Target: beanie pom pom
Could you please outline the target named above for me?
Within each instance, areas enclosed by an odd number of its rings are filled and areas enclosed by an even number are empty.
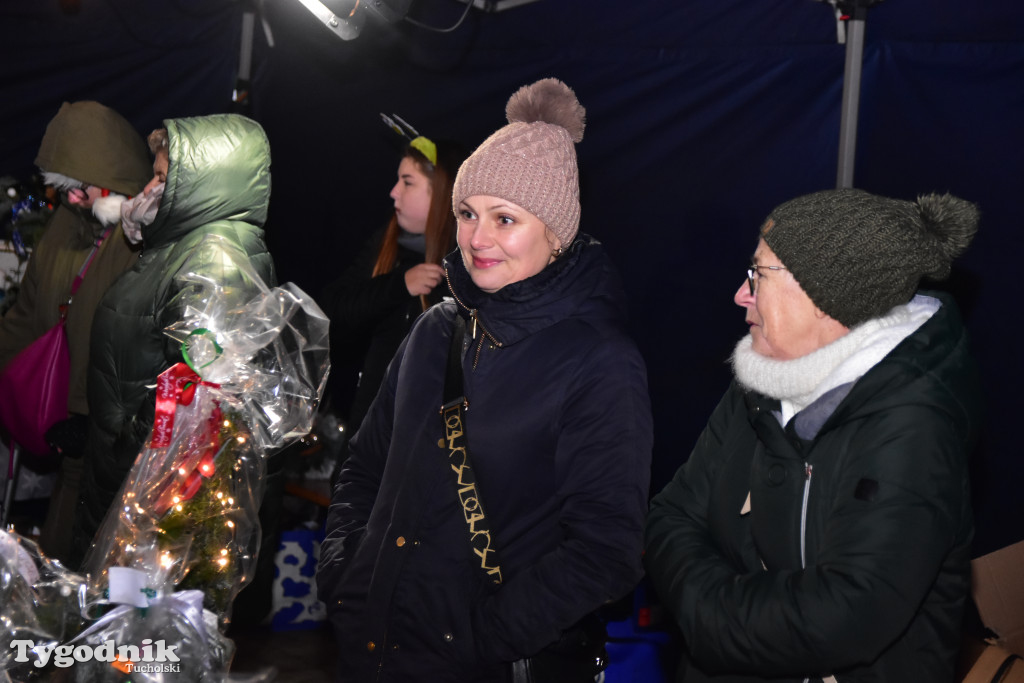
[[[510,98],[506,107],[507,120],[511,123],[520,122],[524,123],[543,122],[559,126],[565,129],[576,144],[582,140],[585,123],[585,109],[578,101],[574,92],[563,82],[554,78],[547,78],[521,88]]]
[[[948,272],[950,262],[967,248],[977,231],[979,222],[979,212],[977,206],[973,203],[948,194],[929,194],[918,197],[916,205],[926,231],[934,240],[945,261],[940,270]]]

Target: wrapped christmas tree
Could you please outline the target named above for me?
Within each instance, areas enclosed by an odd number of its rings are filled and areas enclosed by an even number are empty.
[[[111,508],[84,563],[93,589],[107,596],[94,609],[110,609],[78,636],[80,643],[97,646],[109,641],[121,644],[163,643],[165,648],[179,644],[174,680],[220,681],[231,657],[231,644],[221,634],[229,623],[231,602],[252,576],[260,539],[258,512],[262,491],[266,457],[309,432],[325,386],[328,370],[328,320],[312,300],[292,284],[269,289],[252,270],[244,254],[220,238],[210,237],[193,256],[205,265],[202,277],[185,265],[178,279],[179,292],[174,301],[181,318],[165,330],[173,344],[180,345],[183,360],[157,378],[155,424],[121,491],[119,503]],[[124,680],[94,662],[75,667],[78,680]],[[209,262],[223,262],[221,277],[209,278]],[[165,680],[141,677],[137,665],[130,680]]]

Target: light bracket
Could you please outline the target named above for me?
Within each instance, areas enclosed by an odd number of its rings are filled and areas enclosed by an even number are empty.
[[[330,30],[343,40],[352,40],[359,36],[365,19],[363,13],[355,11],[356,3],[351,3],[353,8],[348,15],[340,16],[317,0],[297,0],[311,13]]]

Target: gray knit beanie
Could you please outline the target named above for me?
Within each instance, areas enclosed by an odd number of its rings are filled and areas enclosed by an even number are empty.
[[[574,143],[582,140],[585,123],[585,110],[569,87],[557,79],[547,78],[519,89],[508,101],[506,114],[509,124],[488,137],[460,167],[453,189],[453,207],[457,215],[459,204],[466,198],[475,195],[496,196],[513,202],[536,216],[568,247],[578,231],[580,213],[578,171]]]
[[[952,260],[967,248],[978,228],[979,213],[975,204],[950,195],[931,194],[919,197],[916,202],[884,198],[855,188],[818,192],[793,199],[775,208],[761,227],[761,236],[819,309],[847,327],[881,316],[897,305],[907,303],[913,296],[922,277],[938,280],[949,276]]]

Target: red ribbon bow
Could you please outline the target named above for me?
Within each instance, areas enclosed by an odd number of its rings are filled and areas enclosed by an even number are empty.
[[[178,363],[160,375],[157,382],[156,409],[153,429],[149,445],[153,448],[161,448],[169,446],[172,440],[175,414],[177,405],[189,405],[194,399],[197,387],[201,384],[219,389],[219,384],[205,382],[186,363]],[[217,402],[206,422],[200,443],[205,444],[203,453],[197,465],[190,472],[181,470],[180,475],[183,479],[177,478],[164,490],[155,506],[156,512],[162,516],[176,501],[191,499],[198,491],[204,478],[211,478],[215,472],[215,458],[221,445],[218,436],[223,414]]]
[[[218,389],[220,384],[206,382],[185,363],[178,363],[159,375],[157,380],[155,417],[150,442],[151,448],[163,448],[169,446],[172,440],[175,414],[177,405],[189,405],[194,398],[195,392],[200,383]]]

